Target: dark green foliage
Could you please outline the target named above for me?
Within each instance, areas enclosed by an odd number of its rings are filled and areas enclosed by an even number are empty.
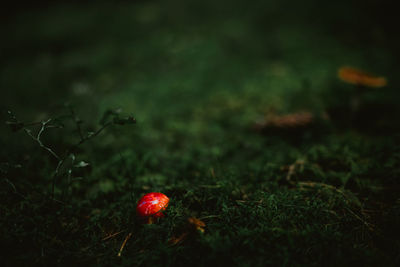
[[[239,266],[394,266],[400,264],[400,200],[399,196],[400,154],[398,90],[397,39],[393,38],[389,21],[379,19],[380,5],[372,1],[363,2],[369,12],[360,11],[357,2],[336,1],[328,8],[315,1],[218,2],[220,1],[143,1],[94,4],[54,4],[33,14],[25,11],[1,26],[6,38],[0,45],[8,53],[1,54],[0,75],[2,95],[0,170],[0,258],[3,266],[31,265],[146,266],[234,265]],[[387,76],[389,86],[362,94],[360,110],[352,113],[348,100],[354,88],[336,79],[337,67],[350,64]],[[254,130],[253,124],[267,114],[286,114],[304,110],[312,112],[315,118],[312,125],[293,129],[269,129],[263,132]],[[163,218],[153,225],[144,225],[135,214],[136,202],[144,194],[152,191],[165,193],[171,200]],[[186,231],[188,217],[197,217],[206,224],[205,232],[192,232],[181,242],[174,244],[170,240]],[[118,258],[121,245],[130,232],[132,235]]]

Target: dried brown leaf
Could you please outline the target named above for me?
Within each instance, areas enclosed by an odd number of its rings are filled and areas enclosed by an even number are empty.
[[[308,126],[314,122],[314,115],[311,113],[306,111],[297,112],[285,115],[269,115],[263,120],[255,124],[255,128],[259,130],[269,128],[290,129],[304,127]]]
[[[188,220],[188,222],[191,226],[192,227],[197,230],[203,233],[205,232],[204,228],[206,225],[204,222],[194,217],[190,217]]]
[[[353,67],[343,66],[338,71],[338,75],[339,79],[345,82],[352,84],[359,85],[367,87],[371,87],[378,88],[387,85],[387,81],[385,77],[374,75]]]

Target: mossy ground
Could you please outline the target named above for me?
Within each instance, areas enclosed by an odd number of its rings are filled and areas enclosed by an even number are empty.
[[[88,166],[74,167],[68,161],[55,185],[55,201],[51,197],[53,174],[58,161],[22,130],[14,133],[3,122],[1,128],[1,165],[0,210],[1,260],[6,266],[25,265],[148,265],[159,263],[167,266],[220,264],[246,266],[395,265],[400,263],[400,210],[399,185],[400,165],[399,106],[397,43],[384,12],[391,10],[374,1],[364,2],[361,9],[358,2],[337,1],[326,6],[318,1],[222,2],[204,1],[149,1],[84,4],[52,4],[48,7],[22,12],[4,22],[0,73],[2,121],[10,121],[6,111],[11,110],[20,121],[31,122],[63,117],[65,127],[45,130],[41,140],[58,154],[80,139],[75,124],[69,119],[70,111],[62,105],[69,103],[82,121],[82,132],[95,131],[105,110],[119,108],[137,119],[137,125],[112,126],[73,151],[77,162],[89,162]],[[337,80],[336,72],[341,65],[353,65],[388,77],[389,86],[362,94],[361,108],[355,112],[348,106],[354,87]],[[254,131],[252,124],[268,113],[286,114],[301,110],[311,111],[316,118],[313,126],[294,130]],[[135,202],[144,194],[151,191],[162,192],[172,199],[164,218],[154,225],[143,225],[136,219]],[[206,223],[205,232],[194,233],[178,244],[167,242],[184,228],[188,217],[197,217]],[[132,233],[120,257],[116,255],[128,233]]]

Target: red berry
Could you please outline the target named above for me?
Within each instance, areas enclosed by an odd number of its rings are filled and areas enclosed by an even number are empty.
[[[165,195],[161,193],[156,192],[152,192],[145,195],[139,200],[137,206],[136,210],[138,215],[142,217],[151,217],[156,218],[163,217],[162,211],[163,211],[167,208],[169,200],[169,198]]]

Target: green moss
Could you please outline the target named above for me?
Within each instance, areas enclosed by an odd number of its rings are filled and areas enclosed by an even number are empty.
[[[248,266],[395,265],[399,263],[399,200],[398,191],[399,163],[398,84],[395,40],[391,39],[391,28],[372,13],[368,17],[352,3],[337,0],[328,11],[313,0],[301,4],[284,2],[246,3],[232,1],[228,4],[203,1],[142,2],[111,4],[53,4],[47,9],[22,13],[2,27],[7,38],[0,44],[8,53],[2,55],[0,70],[1,87],[5,89],[0,108],[11,111],[24,123],[52,118],[55,125],[64,127],[46,129],[42,136],[43,143],[59,155],[80,140],[76,120],[84,135],[94,131],[117,113],[109,113],[102,122],[104,112],[120,108],[124,113],[135,114],[137,125],[118,125],[131,121],[120,114],[114,125],[70,152],[55,183],[55,201],[51,196],[57,160],[22,131],[13,132],[3,123],[1,133],[0,240],[2,249],[1,258],[5,265],[142,265],[207,265],[214,264]],[[354,88],[337,80],[337,68],[348,63],[389,77],[388,87],[364,94],[360,112],[351,113],[348,102]],[[306,109],[314,114],[313,126],[291,130],[279,129],[256,132],[253,125],[267,114],[285,114]],[[151,191],[164,192],[171,200],[164,217],[152,225],[143,225],[136,215],[136,202],[144,194]],[[183,242],[173,245],[168,240],[187,230],[188,217],[199,218],[206,223],[205,232],[191,232]],[[133,234],[118,258],[117,253],[129,232]],[[71,102],[76,118],[64,105]],[[0,117],[2,121],[11,121],[5,111]],[[372,0],[366,7],[375,7]]]

